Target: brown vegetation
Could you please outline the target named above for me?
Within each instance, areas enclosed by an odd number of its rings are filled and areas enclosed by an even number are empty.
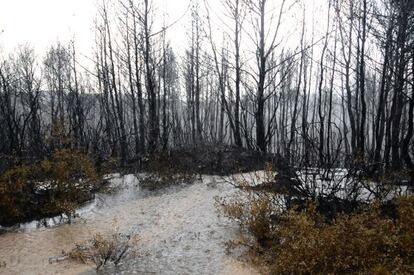
[[[274,161],[275,155],[262,153],[252,150],[221,144],[216,144],[212,143],[195,146],[190,146],[173,149],[166,152],[148,157],[148,161],[144,162],[143,167],[145,171],[152,171],[157,170],[161,166],[170,168],[180,172],[185,171],[189,173],[207,174],[214,175],[227,175],[242,172],[256,171],[264,168],[266,163]]]
[[[97,271],[104,266],[109,263],[116,265],[120,264],[123,259],[125,258],[131,247],[138,239],[137,237],[118,233],[108,235],[96,234],[92,239],[88,241],[83,244],[78,244],[68,255],[71,259],[83,262],[84,263],[93,262],[96,266]]]
[[[68,150],[59,150],[54,152],[51,158],[31,165],[24,165],[15,167],[8,170],[0,176],[0,225],[11,225],[15,223],[28,221],[32,219],[36,219],[58,215],[65,214],[69,217],[73,214],[77,206],[93,197],[93,193],[102,181],[96,172],[95,168],[92,161],[88,157],[81,153]]]
[[[142,176],[138,175],[140,179],[140,186],[153,191],[162,188],[175,185],[184,184],[188,184],[192,183],[196,179],[196,175],[194,170],[188,170],[180,166],[179,162],[165,155],[155,155],[149,160],[145,164],[145,168],[146,174]]]
[[[325,200],[308,199],[306,205],[286,207],[286,195],[277,195],[271,192],[249,188],[243,188],[234,197],[225,199],[221,198],[217,200],[217,205],[224,215],[238,222],[241,227],[240,239],[229,242],[229,247],[244,246],[248,248],[253,262],[262,268],[264,273],[273,274],[412,274],[414,267],[414,196],[399,197],[391,201],[379,201],[369,204],[363,204],[353,211],[337,211],[333,216],[331,212],[327,217],[324,207],[320,207],[320,202]]]

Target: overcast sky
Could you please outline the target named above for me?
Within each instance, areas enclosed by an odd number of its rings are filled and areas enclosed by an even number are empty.
[[[34,47],[38,53],[42,53],[49,46],[58,40],[63,41],[67,41],[74,39],[79,50],[85,53],[89,52],[93,46],[94,39],[93,30],[93,23],[96,16],[96,4],[97,0],[0,0],[0,47],[4,53],[10,53],[18,44],[28,43]],[[180,17],[185,12],[188,5],[188,0],[157,0],[158,4],[164,4],[171,20]],[[175,27],[176,35],[183,33],[177,31],[179,24]]]
[[[19,44],[28,43],[34,47],[38,51],[43,51],[45,47],[59,40],[67,41],[74,37],[81,48],[86,48],[90,45],[91,35],[91,25],[95,11],[95,0],[0,0],[0,40],[0,45],[6,53],[11,51]]]
[[[36,52],[39,57],[43,56],[47,48],[58,41],[66,43],[74,38],[78,51],[84,55],[91,55],[94,44],[94,34],[93,30],[94,20],[97,14],[97,2],[102,0],[0,0],[0,52],[8,54],[20,44],[27,43],[35,48]],[[182,51],[187,42],[186,27],[190,23],[189,12],[183,17],[188,10],[189,0],[153,0],[157,7],[155,20],[162,25],[162,13],[167,13],[167,25],[181,17],[180,21],[167,31],[167,35],[179,55]],[[290,35],[299,35],[300,29],[301,11],[295,15],[291,14],[284,18],[286,32]],[[212,10],[210,16],[220,15],[221,11],[220,0],[207,0]],[[225,16],[213,20],[213,29],[223,28],[222,20]],[[312,2],[321,3],[327,1],[321,0],[305,0],[304,3],[311,6]],[[308,12],[312,15],[314,8],[307,8]],[[276,0],[270,2],[279,3],[280,1]],[[200,2],[201,8],[204,9],[204,5]],[[114,4],[118,0],[110,0]],[[217,36],[222,32],[216,31]]]

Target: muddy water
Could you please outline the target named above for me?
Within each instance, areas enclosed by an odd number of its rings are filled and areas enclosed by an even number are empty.
[[[0,235],[0,266],[5,263],[7,267],[0,267],[0,274],[95,274],[93,266],[67,261],[49,264],[49,259],[73,248],[75,244],[86,240],[96,233],[110,233],[116,231],[127,234],[139,234],[140,240],[137,245],[137,254],[128,256],[122,265],[116,268],[110,267],[102,271],[106,274],[256,274],[254,270],[238,260],[236,256],[227,254],[224,243],[228,240],[234,238],[237,233],[237,226],[225,218],[218,215],[214,206],[214,197],[224,195],[233,192],[231,185],[220,183],[221,179],[208,176],[192,185],[169,188],[158,192],[148,192],[140,189],[138,180],[132,175],[112,179],[112,184],[119,187],[115,193],[98,195],[94,202],[79,210],[80,217],[71,224],[63,224],[45,228],[35,223],[25,225],[20,229]]]

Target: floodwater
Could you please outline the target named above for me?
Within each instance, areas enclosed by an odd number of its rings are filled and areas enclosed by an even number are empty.
[[[214,198],[234,192],[233,186],[224,183],[220,177],[204,176],[192,185],[177,186],[158,191],[150,192],[141,189],[137,178],[133,174],[111,179],[112,186],[119,186],[112,194],[98,194],[95,200],[78,211],[79,217],[70,224],[61,224],[56,219],[47,221],[52,225],[47,227],[36,222],[26,224],[0,235],[0,274],[95,274],[94,266],[68,260],[59,262],[50,263],[50,259],[72,249],[76,244],[88,240],[96,233],[107,234],[112,233],[137,234],[140,238],[134,249],[138,253],[130,253],[120,266],[104,268],[101,272],[105,274],[258,274],[254,269],[241,261],[238,256],[227,252],[224,243],[236,237],[238,226],[218,213],[214,205]]]

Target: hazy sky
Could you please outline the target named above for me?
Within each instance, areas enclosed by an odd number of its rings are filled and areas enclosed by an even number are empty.
[[[10,53],[20,44],[27,43],[35,48],[36,52],[39,57],[43,56],[47,47],[59,41],[66,43],[74,38],[76,44],[77,52],[86,55],[91,55],[94,44],[94,34],[93,30],[94,20],[97,14],[97,3],[103,0],[0,0],[0,53]],[[162,16],[165,12],[167,24],[176,21],[179,17],[181,20],[167,31],[167,35],[178,53],[182,51],[188,40],[186,30],[190,22],[189,13],[182,17],[188,10],[189,0],[153,0],[156,5],[156,21],[162,25]],[[293,36],[293,40],[298,44],[294,36],[300,34],[300,22],[302,14],[298,13],[284,17],[285,32]],[[208,0],[208,4],[212,9],[210,16],[222,14],[220,0]],[[213,19],[213,32],[217,35],[221,35],[221,31],[215,32],[214,29],[225,27],[221,21],[224,17]],[[307,20],[314,16],[313,12],[319,9],[308,8]],[[309,4],[327,2],[323,0],[305,0],[304,3]],[[109,0],[108,3],[116,3],[117,0]],[[201,8],[204,9],[203,1],[200,1]],[[280,3],[276,0],[271,2]],[[247,41],[247,36],[243,42]]]
[[[74,37],[81,48],[88,47],[91,39],[91,29],[95,7],[95,0],[0,0],[0,40],[0,45],[6,53],[12,51],[18,44],[27,43],[35,47],[36,50],[43,51],[45,47],[59,40],[69,40]]]
[[[94,20],[96,16],[96,6],[97,0],[0,0],[0,47],[4,52],[9,53],[19,44],[28,43],[34,47],[38,53],[42,53],[50,45],[59,40],[64,41],[75,39],[78,50],[87,53],[93,47],[94,37],[92,29]],[[165,9],[171,19],[178,18],[185,12],[188,5],[188,0],[156,0],[157,4],[166,5]],[[183,33],[178,31],[179,23],[175,28],[175,35]],[[158,13],[162,14],[163,10],[159,10]]]

